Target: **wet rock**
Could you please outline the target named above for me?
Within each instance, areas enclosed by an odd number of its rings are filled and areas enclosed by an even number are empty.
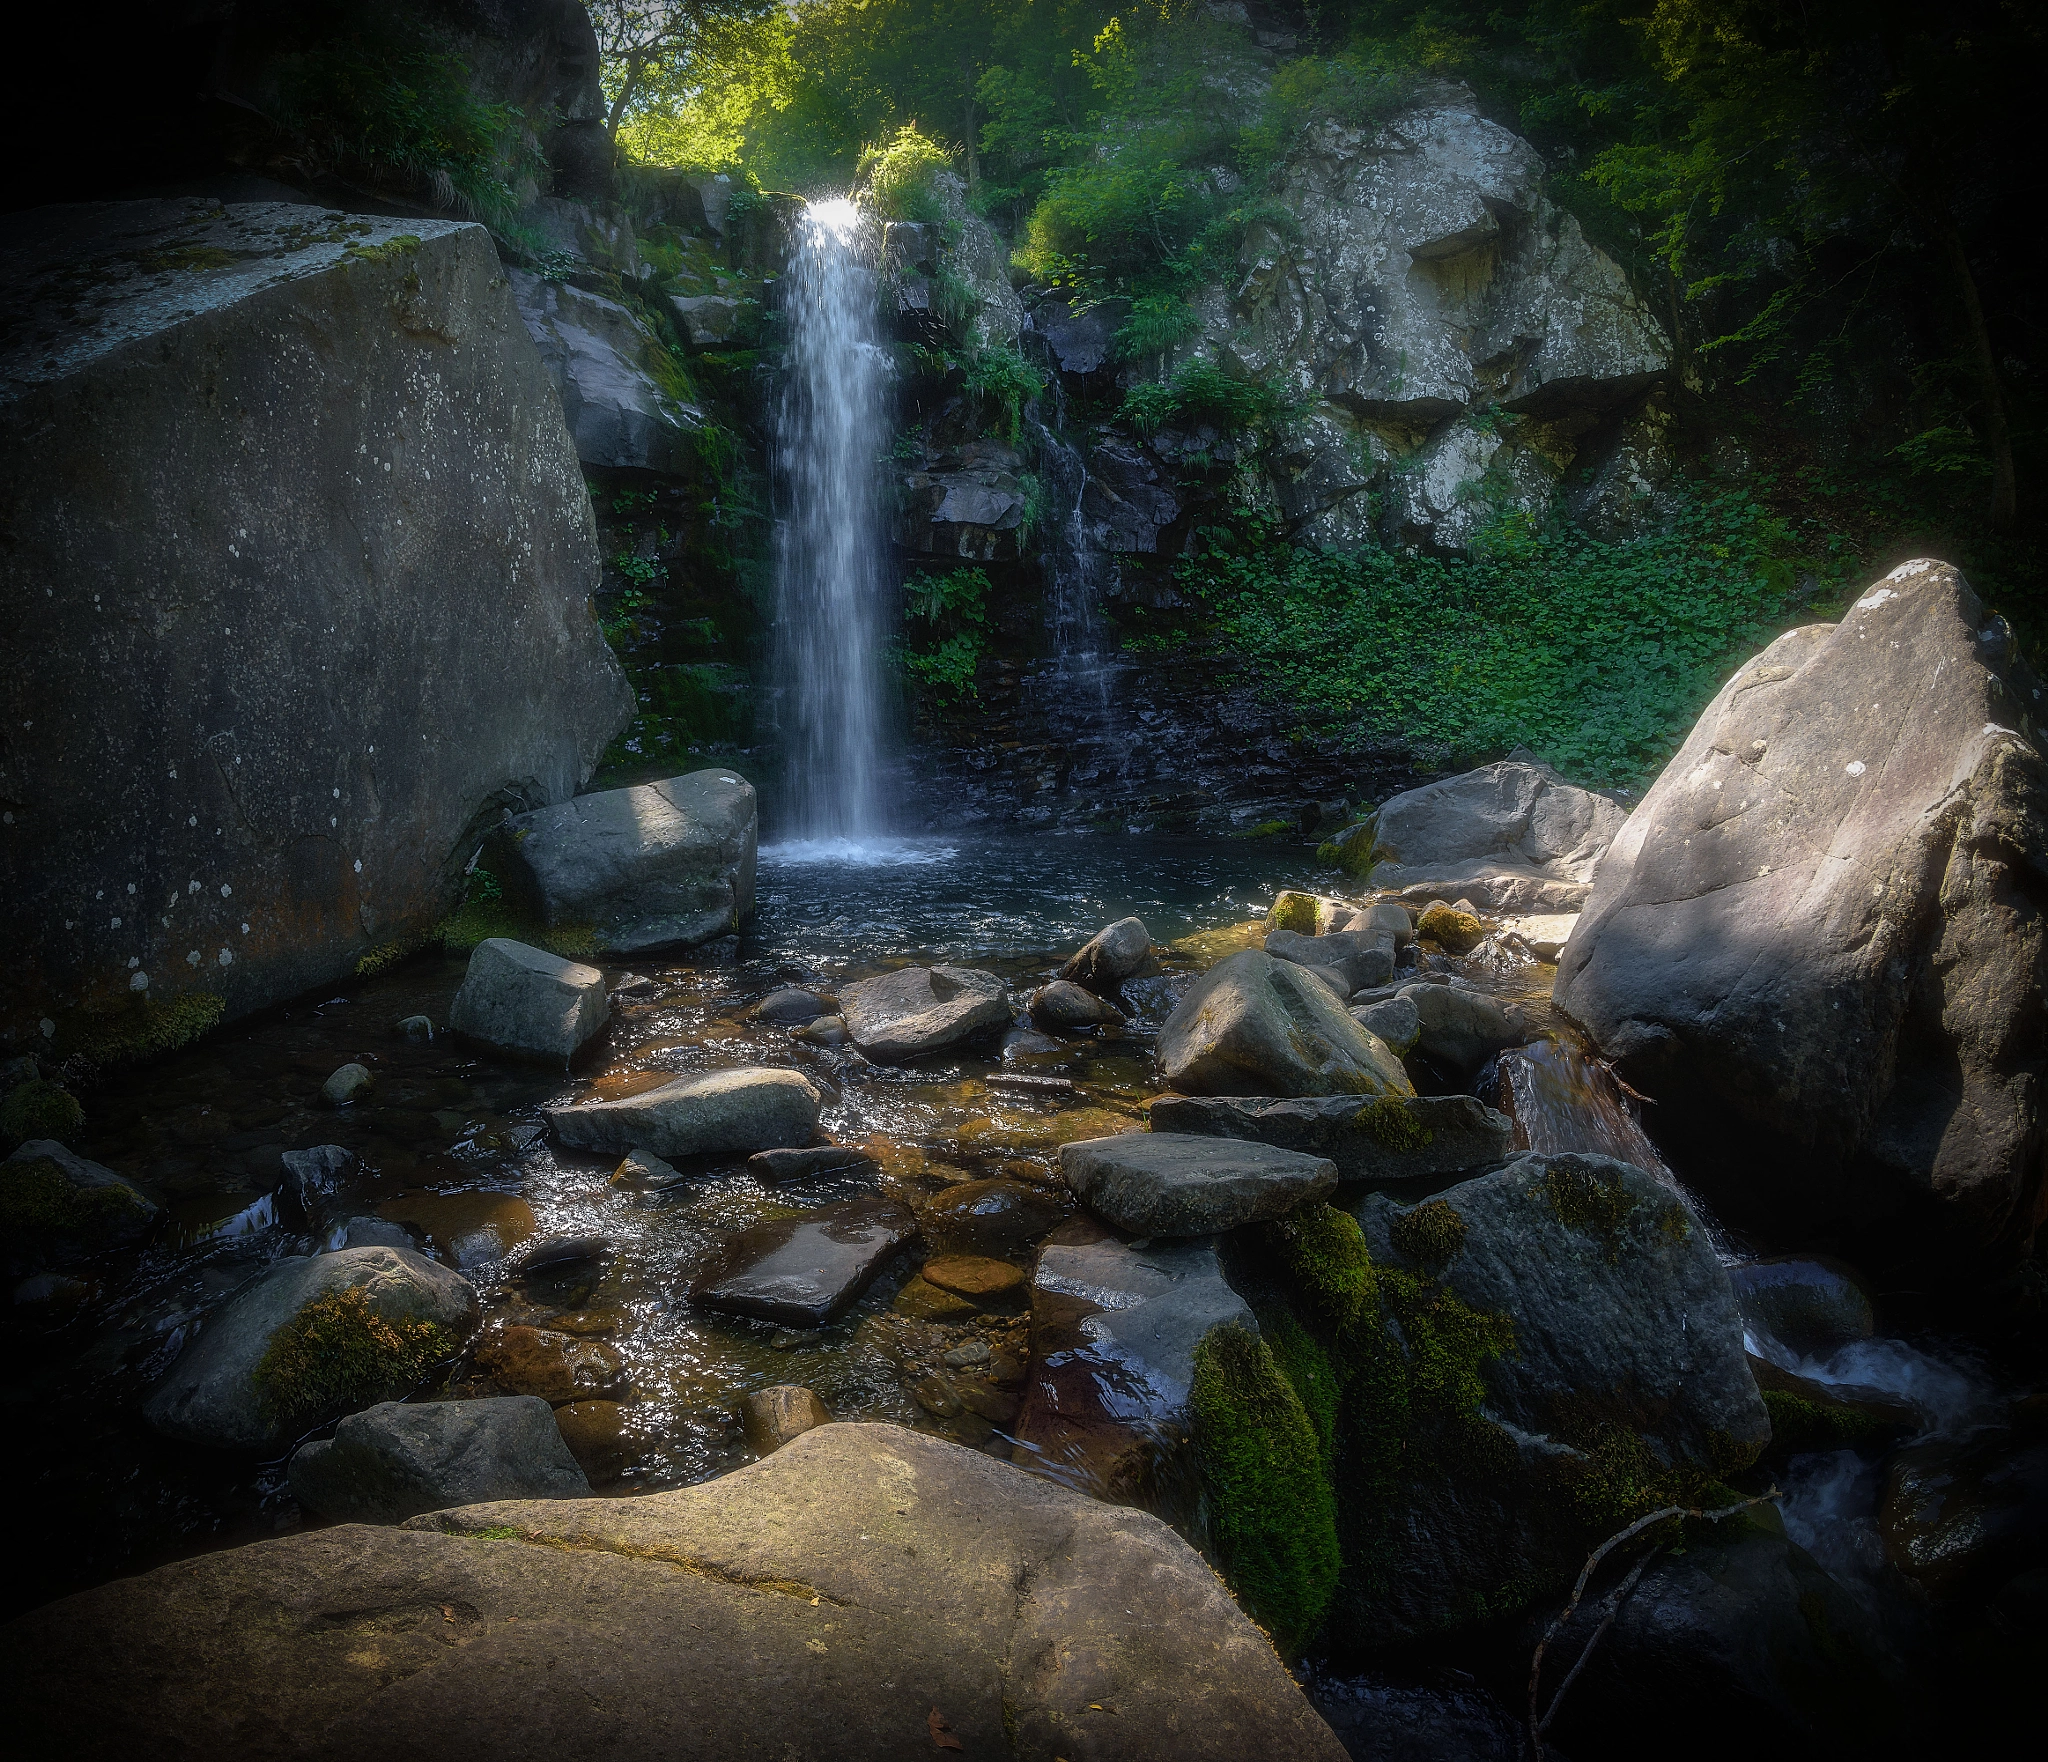
[[[1730,1269],[1737,1302],[1749,1327],[1802,1357],[1823,1358],[1852,1341],[1870,1337],[1877,1330],[1874,1306],[1860,1278],[1845,1264],[1822,1257],[1775,1257],[1743,1264]]]
[[[821,1099],[817,1089],[798,1072],[757,1067],[737,1069],[684,1078],[626,1098],[546,1110],[546,1118],[561,1142],[573,1148],[607,1152],[648,1151],[662,1158],[705,1157],[805,1145],[815,1132]]]
[[[934,1708],[970,1757],[1074,1755],[1074,1735],[1103,1726],[1120,1762],[1343,1761],[1343,1752],[1205,1561],[1157,1518],[1085,1499],[975,1451],[893,1426],[835,1424],[810,1430],[762,1461],[702,1485],[633,1499],[489,1504],[412,1520],[412,1528],[344,1527],[215,1552],[65,1599],[10,1629],[6,1686],[14,1729],[37,1748],[93,1707],[93,1755],[232,1754],[247,1731],[314,1734],[328,1755],[548,1756],[554,1762],[613,1762],[642,1756],[732,1758],[760,1749],[765,1703],[734,1686],[773,1682],[774,1753],[881,1762],[933,1751]],[[309,1620],[306,1610],[379,1611],[374,1637]],[[1016,1659],[1056,1659],[1058,1670],[1016,1672]]]
[[[437,1252],[460,1268],[468,1269],[499,1260],[534,1235],[538,1226],[530,1204],[519,1195],[484,1190],[449,1193],[420,1192],[379,1204],[379,1216],[394,1223],[416,1225],[429,1239]]]
[[[1338,995],[1348,997],[1352,992],[1386,982],[1394,972],[1394,943],[1392,937],[1376,929],[1335,931],[1310,937],[1279,929],[1268,933],[1263,947],[1271,957],[1312,968],[1334,968],[1344,976]]]
[[[1888,1561],[1937,1601],[1951,1601],[2048,1562],[2048,1441],[2028,1440],[2008,1432],[1962,1440],[1927,1443],[1900,1451],[1888,1464],[1877,1519]]]
[[[898,1292],[892,1302],[892,1309],[915,1320],[944,1322],[964,1320],[978,1313],[976,1304],[960,1294],[946,1290],[928,1281],[920,1275],[912,1275]]]
[[[836,1013],[819,1017],[792,1031],[792,1038],[810,1044],[833,1047],[845,1045],[851,1041],[844,1017]]]
[[[778,1385],[751,1392],[741,1402],[742,1426],[747,1445],[759,1458],[768,1456],[803,1433],[832,1422],[832,1415],[820,1397],[812,1390],[798,1385]]]
[[[565,802],[512,817],[499,844],[507,885],[553,927],[589,925],[595,946],[602,954],[635,955],[662,948],[691,946],[738,931],[753,913],[758,815],[753,786],[732,771],[713,768],[642,785],[581,795]]]
[[[602,1237],[583,1235],[552,1235],[526,1244],[506,1258],[505,1272],[508,1278],[563,1271],[570,1268],[601,1265],[611,1259],[617,1250],[613,1243]]]
[[[1807,1452],[1852,1449],[1867,1450],[1898,1442],[1924,1428],[1925,1420],[1921,1409],[1904,1397],[1887,1391],[1800,1375],[1752,1352],[1748,1363],[1773,1424],[1769,1458],[1780,1463]]]
[[[666,394],[651,368],[661,343],[631,310],[614,299],[526,271],[507,269],[518,311],[554,384],[579,458],[586,464],[667,473],[683,468],[688,453],[687,431],[700,421],[699,413]]]
[[[799,1026],[833,1012],[827,1002],[812,992],[785,987],[771,993],[756,1005],[752,1013],[759,1019],[784,1025]]]
[[[420,1242],[404,1224],[377,1217],[357,1216],[338,1220],[328,1231],[323,1247],[326,1252],[365,1247],[391,1247],[417,1251]]]
[[[1451,1435],[1413,1418],[1379,1534],[1385,1557],[1370,1597],[1338,1592],[1342,1634],[1359,1643],[1462,1625],[1478,1588],[1520,1583],[1529,1595],[1568,1584],[1592,1546],[1628,1521],[1603,1479],[1614,1461],[1635,1461],[1641,1475],[1723,1476],[1753,1460],[1769,1442],[1769,1418],[1748,1368],[1733,1291],[1711,1241],[1674,1190],[1632,1166],[1601,1157],[1524,1155],[1414,1207],[1371,1193],[1354,1210],[1373,1264],[1418,1282],[1412,1299],[1383,1274],[1378,1297],[1395,1321],[1439,1292],[1471,1316],[1471,1339],[1494,1337],[1469,1363],[1485,1391],[1476,1413]],[[1363,1387],[1354,1399],[1382,1399]]]
[[[471,220],[320,214],[304,205],[177,199],[47,206],[6,220],[7,329],[0,470],[18,498],[4,593],[40,603],[32,668],[11,678],[7,801],[36,838],[34,863],[12,869],[5,887],[11,932],[38,956],[0,995],[0,1045],[44,1045],[40,1021],[97,1032],[70,1012],[84,997],[147,1003],[147,1034],[188,1031],[342,983],[367,953],[423,938],[450,908],[448,862],[486,807],[536,805],[574,792],[633,709],[632,695],[588,608],[601,568],[587,490],[553,390],[519,325],[490,236]],[[86,595],[51,600],[30,582],[120,579],[133,618],[112,619]],[[96,519],[68,521],[84,473],[100,472]],[[78,904],[103,890],[112,911],[88,938]],[[166,890],[121,910],[126,884],[145,873]],[[157,690],[106,692],[111,680],[159,680]],[[397,430],[426,398],[439,414]]]
[[[1097,1216],[1139,1237],[1186,1237],[1214,1234],[1283,1215],[1308,1200],[1324,1198],[1337,1186],[1337,1166],[1329,1160],[1252,1141],[1150,1132],[1072,1143],[1061,1148],[1061,1169],[1068,1186]]]
[[[375,1077],[366,1067],[358,1063],[347,1063],[335,1070],[322,1084],[321,1095],[330,1105],[341,1107],[367,1097],[375,1085]]]
[[[1104,928],[1061,968],[1060,978],[1096,991],[1108,991],[1140,973],[1151,953],[1152,941],[1141,919],[1131,915]]]
[[[1605,796],[1568,784],[1550,767],[1524,760],[1508,760],[1394,796],[1378,810],[1374,838],[1390,854],[1374,872],[1375,884],[1448,901],[1463,897],[1485,911],[1558,912],[1577,909],[1589,892],[1594,869],[1626,819],[1625,810]]]
[[[1410,1094],[1413,1090],[1395,1055],[1346,1014],[1342,1004],[1302,970],[1257,950],[1246,950],[1222,960],[1194,983],[1159,1031],[1158,1054],[1162,1074],[1176,1089],[1199,1094]]]
[[[1599,1758],[1641,1755],[1647,1747],[1695,1755],[1739,1753],[1757,1747],[1759,1733],[1773,1733],[1772,1749],[1812,1755],[1867,1755],[1888,1750],[1912,1708],[1899,1666],[1870,1612],[1787,1537],[1773,1510],[1758,1506],[1749,1514],[1688,1533],[1683,1551],[1662,1553],[1639,1580],[1567,1698],[1551,1733],[1561,1754]],[[1546,1701],[1576,1663],[1606,1605],[1597,1588],[1546,1652],[1542,1684]]]
[[[585,1398],[553,1408],[553,1419],[566,1446],[593,1485],[617,1479],[634,1458],[635,1450],[628,1432],[628,1409],[616,1401]]]
[[[133,1243],[148,1233],[160,1211],[156,1204],[115,1172],[75,1154],[53,1139],[22,1142],[0,1165],[0,1251],[9,1274],[23,1274],[57,1262]]]
[[[2030,737],[2037,687],[2006,632],[1953,567],[1923,560],[1898,567],[1852,606],[1840,623],[1792,630],[1735,672],[1617,837],[1558,969],[1555,1000],[1591,1033],[1633,1087],[1658,1098],[1661,1133],[1716,1205],[1769,1221],[1776,1236],[1849,1228],[1908,1236],[1931,1276],[1978,1274],[1986,1245],[2018,1245],[2037,1215],[2048,947],[2035,927],[2048,903],[2048,778]]]
[[[1027,1278],[1020,1267],[990,1257],[950,1254],[929,1257],[921,1270],[923,1278],[940,1288],[980,1302],[1005,1299],[1022,1293]]]
[[[898,543],[912,551],[984,561],[1012,559],[1019,555],[1028,505],[1024,461],[1015,449],[997,440],[983,438],[969,442],[934,462],[938,469],[908,471],[901,475],[894,535]]]
[[[1293,890],[1279,892],[1263,923],[1266,935],[1281,931],[1312,938],[1350,928],[1360,909],[1355,902]]]
[[[342,1145],[328,1144],[283,1153],[281,1158],[285,1190],[306,1214],[312,1215],[324,1201],[333,1197],[360,1171],[360,1162],[356,1154]]]
[[[796,1327],[819,1327],[857,1298],[891,1257],[916,1234],[916,1221],[906,1208],[886,1200],[857,1198],[823,1206],[794,1218],[767,1220],[742,1231],[691,1289],[691,1300],[707,1308]]]
[[[760,302],[730,295],[707,294],[703,295],[671,295],[669,303],[676,314],[687,343],[694,349],[732,347],[760,312]]]
[[[684,1184],[690,1178],[662,1159],[647,1151],[635,1150],[622,1159],[609,1178],[610,1184],[646,1192],[658,1192]]]
[[[497,1386],[514,1395],[537,1397],[555,1405],[614,1394],[625,1382],[625,1368],[618,1351],[605,1341],[522,1325],[506,1326],[477,1349],[476,1364]]]
[[[421,1513],[493,1499],[587,1497],[590,1485],[567,1447],[546,1401],[521,1396],[411,1405],[389,1401],[341,1419],[332,1439],[304,1443],[291,1459],[288,1476],[291,1492],[301,1505],[333,1521],[394,1524]]]
[[[1115,330],[1128,309],[1124,301],[1097,302],[1077,312],[1069,300],[1050,294],[1033,307],[1026,323],[1032,332],[1044,338],[1062,374],[1085,375],[1099,371],[1113,360]]]
[[[575,1054],[602,1030],[611,1012],[601,971],[506,938],[489,938],[475,948],[451,1007],[449,1026],[456,1033],[512,1055],[566,1067]]]
[[[1250,1310],[1225,1278],[1213,1241],[1204,1239],[1125,1245],[1092,1220],[1076,1218],[1065,1224],[1040,1252],[1032,1284],[1032,1357],[1024,1402],[1014,1426],[1020,1447],[1016,1458],[1037,1472],[1100,1496],[1127,1499],[1185,1472],[1190,1430],[1188,1407],[1196,1347],[1216,1328],[1257,1329]]]
[[[1398,1056],[1404,1056],[1416,1048],[1421,1033],[1420,1014],[1412,1000],[1397,996],[1352,1009],[1352,1018],[1383,1042]]]
[[[773,1183],[794,1180],[829,1173],[867,1173],[878,1167],[873,1157],[858,1147],[839,1145],[823,1145],[808,1148],[767,1150],[748,1157],[748,1169],[759,1179]]]
[[[994,1036],[1011,1025],[1012,1013],[1006,988],[996,975],[972,969],[941,966],[907,968],[843,988],[842,1012],[854,1044],[869,1058],[881,1063],[897,1063],[959,1049]]]
[[[422,1014],[417,1014],[400,1019],[394,1025],[393,1032],[400,1037],[416,1044],[430,1044],[433,1039],[433,1026],[430,1018]]]
[[[1416,984],[1404,988],[1397,997],[1414,1005],[1420,1028],[1415,1050],[1432,1063],[1467,1075],[1477,1070],[1493,1054],[1528,1039],[1524,1027],[1488,995],[1453,985]]]
[[[1527,1731],[1463,1672],[1445,1671],[1443,1686],[1369,1676],[1340,1678],[1320,1673],[1304,1682],[1311,1700],[1353,1757],[1367,1757],[1382,1762],[1523,1762],[1530,1752]]]
[[[1002,1258],[1022,1254],[1061,1220],[1066,1209],[1057,1198],[1040,1188],[1009,1179],[961,1180],[930,1200],[921,1210],[920,1221],[927,1237],[945,1250]]]
[[[1260,1142],[1331,1160],[1341,1182],[1381,1185],[1453,1174],[1489,1166],[1513,1154],[1513,1126],[1510,1120],[1470,1095],[1389,1097],[1363,1102],[1353,1096],[1274,1099],[1167,1096],[1153,1100],[1149,1112],[1154,1133],[1199,1134]]]
[[[478,1313],[474,1291],[462,1277],[405,1249],[366,1247],[278,1261],[213,1315],[142,1405],[143,1416],[156,1430],[181,1441],[237,1450],[271,1450],[324,1420],[409,1393],[430,1364],[447,1355],[475,1329]],[[286,1335],[288,1356],[269,1357],[280,1334]]]
[[[1032,1022],[1052,1032],[1069,1031],[1107,1025],[1121,1025],[1125,1020],[1123,1013],[1105,1000],[1078,984],[1062,980],[1040,987],[1029,999],[1027,1009]]]

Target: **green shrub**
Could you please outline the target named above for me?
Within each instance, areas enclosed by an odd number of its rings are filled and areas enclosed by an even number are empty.
[[[964,364],[964,387],[990,425],[1000,429],[1011,443],[1017,440],[1024,405],[1043,392],[1045,381],[1014,346],[998,345],[978,349]]]
[[[1285,421],[1290,408],[1284,396],[1268,384],[1235,378],[1210,361],[1198,360],[1184,364],[1169,380],[1136,386],[1126,395],[1120,417],[1148,438],[1166,427],[1189,428],[1207,425],[1228,436],[1251,430],[1273,431]]]
[[[933,185],[937,174],[951,168],[952,154],[919,130],[914,122],[899,126],[885,141],[864,150],[855,169],[857,182],[864,184],[874,210],[886,219],[936,223],[946,219],[945,208]]]
[[[947,571],[918,571],[907,577],[904,588],[904,618],[909,634],[899,650],[899,661],[907,677],[938,703],[956,702],[979,695],[974,679],[989,636],[988,600],[993,589],[988,575],[979,568],[966,567]]]

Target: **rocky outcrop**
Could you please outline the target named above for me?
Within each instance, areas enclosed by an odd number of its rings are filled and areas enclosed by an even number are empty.
[[[624,789],[596,792],[508,819],[499,845],[506,884],[550,926],[589,926],[597,952],[622,955],[693,944],[737,932],[753,913],[758,824],[755,790],[735,772],[715,768]]]
[[[587,609],[599,572],[589,499],[556,403],[480,226],[184,200],[78,206],[12,216],[0,241],[11,338],[0,357],[1,521],[13,536],[0,567],[0,609],[34,665],[9,669],[0,690],[9,736],[0,760],[0,877],[20,951],[0,992],[0,1038],[101,1053],[165,1042],[342,976],[370,949],[419,934],[442,916],[485,817],[571,795],[632,709],[628,690]]]
[[[701,412],[665,392],[658,378],[656,352],[664,347],[633,312],[614,299],[529,272],[507,271],[521,317],[558,392],[578,457],[587,465],[674,473],[688,461],[687,431],[701,422]]]
[[[1195,982],[1159,1031],[1158,1055],[1161,1074],[1171,1086],[1192,1094],[1249,1095],[1412,1095],[1412,1085],[1389,1049],[1346,1014],[1342,1001],[1308,970],[1250,948],[1221,961]]]
[[[8,1629],[6,1687],[16,1739],[90,1762],[166,1751],[231,1755],[260,1730],[280,1757],[526,1762],[712,1762],[760,1750],[764,1717],[773,1723],[773,1754],[879,1762],[958,1745],[965,1756],[1113,1754],[1130,1762],[1213,1762],[1269,1755],[1342,1762],[1343,1751],[1205,1562],[1157,1518],[1095,1502],[965,1448],[891,1426],[823,1425],[759,1463],[699,1486],[635,1499],[490,1504],[413,1520],[404,1530],[349,1526],[217,1552],[60,1601]],[[734,1685],[775,1683],[773,1708]]]
[[[1378,810],[1373,837],[1386,854],[1371,873],[1375,886],[1399,889],[1411,900],[1465,900],[1485,911],[1554,913],[1578,909],[1589,893],[1596,866],[1626,821],[1628,812],[1609,797],[1568,784],[1548,765],[1513,758],[1396,795]]]
[[[1779,1236],[1814,1227],[1911,1230],[1923,1249],[2025,1242],[2041,1219],[2042,1075],[2048,1060],[2048,781],[2033,731],[2039,688],[1960,574],[1945,564],[1917,561],[1876,582],[1839,623],[1792,630],[1741,667],[1711,704],[1603,859],[1586,911],[1560,958],[1555,996],[1640,1090],[1657,1098],[1660,1138],[1713,1202],[1769,1222]]]
[[[631,1096],[547,1109],[547,1120],[561,1142],[574,1148],[619,1154],[643,1149],[660,1158],[706,1157],[807,1145],[816,1128],[821,1098],[816,1087],[798,1071],[763,1068],[738,1068],[683,1078]]]
[[[1470,1095],[1386,1097],[1368,1102],[1352,1096],[1308,1097],[1273,1100],[1238,1097],[1161,1096],[1150,1104],[1149,1117],[1154,1133],[1206,1135],[1251,1140],[1331,1160],[1342,1182],[1382,1185],[1478,1170],[1507,1158],[1513,1147],[1513,1122]]]
[[[1319,543],[1356,544],[1370,532],[1369,494],[1384,490],[1389,541],[1441,550],[1461,548],[1485,520],[1508,508],[1540,513],[1585,431],[1653,385],[1668,365],[1668,342],[1621,272],[1544,193],[1545,166],[1525,141],[1482,117],[1470,91],[1438,84],[1378,129],[1319,122],[1292,156],[1273,198],[1293,216],[1294,228],[1256,224],[1247,235],[1235,287],[1211,289],[1199,307],[1206,323],[1199,349],[1240,377],[1282,389],[1309,405],[1309,416],[1275,474],[1275,490],[1296,528]]]
[[[493,1499],[582,1497],[590,1490],[545,1401],[528,1395],[408,1405],[389,1401],[343,1418],[331,1439],[307,1442],[294,1453],[288,1470],[291,1493],[304,1506],[334,1521],[394,1524],[421,1513]]]
[[[1283,1215],[1302,1203],[1327,1196],[1337,1186],[1337,1167],[1331,1160],[1250,1140],[1151,1133],[1131,1133],[1064,1144],[1059,1155],[1062,1178],[1079,1199],[1102,1219],[1135,1236],[1180,1238],[1214,1234]]]
[[[143,1404],[143,1416],[159,1432],[185,1442],[242,1450],[273,1449],[328,1419],[410,1393],[430,1365],[450,1355],[476,1326],[479,1305],[468,1281],[404,1248],[364,1247],[279,1261],[213,1315]]]
[[[994,438],[977,438],[926,455],[922,468],[906,472],[900,479],[893,539],[906,550],[925,555],[983,561],[1013,560],[1020,555],[1026,536],[1028,476],[1022,456],[1014,447]]]
[[[506,938],[489,938],[475,949],[451,1006],[449,1026],[453,1033],[514,1056],[567,1067],[576,1054],[602,1030],[610,1014],[604,975],[597,969]]]

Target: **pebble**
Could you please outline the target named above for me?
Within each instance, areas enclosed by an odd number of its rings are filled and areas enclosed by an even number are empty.
[[[375,1080],[368,1068],[361,1064],[352,1062],[344,1065],[332,1073],[322,1085],[322,1094],[326,1101],[337,1107],[347,1105],[367,1095],[374,1086]]]
[[[740,1403],[742,1428],[747,1443],[757,1456],[765,1457],[808,1430],[831,1422],[832,1416],[822,1399],[810,1388],[794,1385],[778,1385],[750,1392]]]
[[[979,1340],[971,1340],[942,1354],[942,1362],[952,1368],[960,1369],[986,1363],[991,1359],[992,1353],[986,1342]]]
[[[819,1016],[792,1031],[792,1038],[811,1044],[834,1047],[847,1044],[850,1037],[844,1018],[836,1014]]]

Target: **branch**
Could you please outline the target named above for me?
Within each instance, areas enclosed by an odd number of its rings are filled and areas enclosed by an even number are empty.
[[[1549,1645],[1569,1623],[1581,1603],[1589,1581],[1608,1554],[1646,1530],[1676,1517],[1716,1523],[1752,1507],[1781,1497],[1780,1490],[1773,1486],[1767,1492],[1715,1510],[1668,1506],[1645,1515],[1599,1545],[1587,1559],[1564,1610],[1551,1621],[1535,1649],[1530,1672],[1528,1726],[1534,1762],[1543,1762],[1543,1737],[1566,1692],[1590,1658],[1595,1646],[1618,1614],[1623,1601],[1661,1547],[1654,1547],[1640,1560],[1609,1599],[1605,1614],[1546,1711],[1541,1710],[1539,1689],[1542,1661]]]

